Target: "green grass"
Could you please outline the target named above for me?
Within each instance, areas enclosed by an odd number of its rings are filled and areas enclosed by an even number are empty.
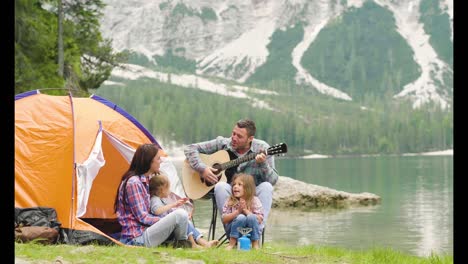
[[[40,261],[54,261],[58,260],[64,263],[170,263],[185,261],[189,263],[319,263],[323,264],[328,263],[357,263],[361,264],[366,263],[394,263],[417,264],[429,263],[433,264],[440,263],[453,263],[453,256],[445,255],[433,255],[426,257],[413,256],[387,248],[377,248],[364,251],[359,251],[330,247],[306,246],[293,246],[274,243],[274,244],[267,243],[260,250],[242,251],[233,250],[228,251],[223,248],[216,248],[199,250],[185,249],[176,249],[161,247],[154,248],[92,245],[83,246],[63,245],[52,245],[46,246],[39,244],[31,243],[25,244],[15,243],[15,258],[36,263]]]

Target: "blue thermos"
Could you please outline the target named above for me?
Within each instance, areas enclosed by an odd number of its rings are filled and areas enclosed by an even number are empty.
[[[243,250],[247,251],[251,249],[251,245],[250,234],[244,234],[243,236],[238,239],[238,250]]]

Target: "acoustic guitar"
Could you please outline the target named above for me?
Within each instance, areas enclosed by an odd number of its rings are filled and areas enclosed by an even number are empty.
[[[214,173],[218,176],[218,181],[225,182],[227,181],[224,171],[230,168],[251,160],[255,159],[256,155],[262,152],[248,154],[233,160],[230,160],[229,153],[225,150],[221,150],[211,154],[199,154],[200,158],[206,165],[218,170]],[[194,170],[190,165],[187,159],[183,162],[182,173],[182,182],[187,196],[194,200],[199,199],[206,195],[210,190],[214,188],[214,184],[205,181],[201,174]],[[263,151],[267,156],[279,154],[287,152],[287,145],[284,143],[280,143],[270,147],[265,151]]]

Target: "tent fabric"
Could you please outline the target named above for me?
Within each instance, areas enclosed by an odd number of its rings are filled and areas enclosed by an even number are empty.
[[[56,96],[41,94],[38,89],[15,96],[15,208],[48,207],[55,209],[62,228],[68,232],[64,234],[66,243],[76,243],[85,244],[94,241],[105,243],[121,243],[111,237],[110,233],[103,229],[105,223],[117,222],[113,207],[116,191],[122,175],[127,169],[137,147],[144,143],[153,143],[161,146],[146,128],[133,117],[115,104],[101,97],[93,95],[88,98],[77,98],[70,96]],[[168,157],[164,157],[160,170],[170,178],[172,191],[181,197],[186,196],[176,170]]]
[[[133,156],[135,152],[135,149],[134,149],[120,141],[109,133],[105,131],[104,130],[105,135],[110,138],[109,139],[112,145],[119,150],[119,151],[123,156],[128,163],[130,163]]]

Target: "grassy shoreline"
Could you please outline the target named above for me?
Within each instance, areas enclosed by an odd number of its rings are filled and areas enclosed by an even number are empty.
[[[153,248],[135,247],[89,245],[85,246],[65,245],[50,245],[46,246],[35,243],[28,243],[24,244],[15,242],[15,263],[134,263],[261,263],[344,263],[348,264],[353,263],[390,263],[421,264],[426,263],[437,264],[453,263],[453,255],[435,254],[425,257],[414,256],[391,249],[385,248],[376,248],[363,251],[351,250],[333,247],[303,246],[293,246],[276,243],[265,243],[264,247],[259,250],[243,251],[232,250],[228,251],[223,248],[201,249],[177,249],[162,247]]]

